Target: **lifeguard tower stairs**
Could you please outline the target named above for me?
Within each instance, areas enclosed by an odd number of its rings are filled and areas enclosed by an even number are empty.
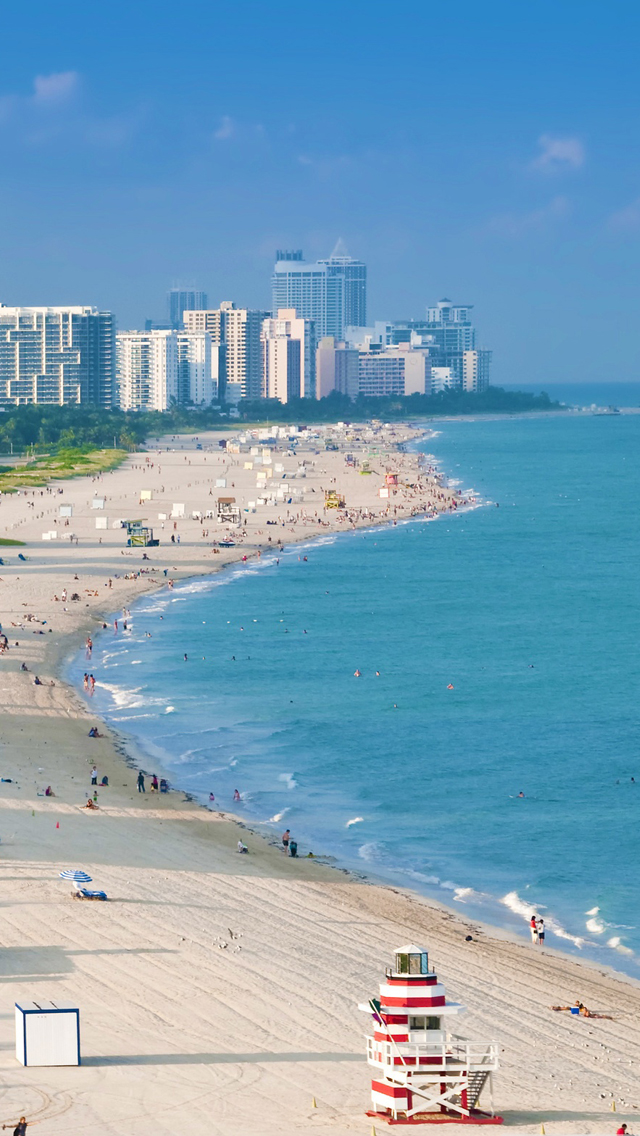
[[[446,1000],[444,987],[430,970],[427,950],[411,945],[396,949],[394,969],[388,968],[378,997],[358,1007],[372,1016],[374,1035],[367,1037],[367,1061],[374,1071],[371,1086],[373,1108],[367,1115],[395,1124],[441,1123],[500,1124],[503,1118],[493,1113],[492,1074],[498,1067],[498,1045],[494,1042],[474,1043],[449,1031],[448,1020],[463,1011],[464,1007]],[[489,1091],[490,1111],[481,1111],[477,1106],[485,1087]]]

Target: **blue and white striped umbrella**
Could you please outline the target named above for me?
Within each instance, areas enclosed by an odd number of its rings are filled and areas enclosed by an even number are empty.
[[[87,883],[92,881],[92,877],[82,870],[74,869],[66,869],[59,872],[60,878],[73,881],[75,883]]]

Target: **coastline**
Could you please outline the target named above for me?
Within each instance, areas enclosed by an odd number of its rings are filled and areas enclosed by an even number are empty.
[[[458,896],[475,889],[441,882],[428,883],[408,880],[399,867],[376,868],[335,847],[329,847],[324,853],[312,853],[315,862],[347,875],[355,880],[416,897],[446,912],[467,930],[471,924],[481,926],[486,934],[521,944],[528,942],[528,922],[532,907],[525,916],[519,908],[523,902],[515,891],[503,897],[482,893],[458,902]],[[142,769],[147,777],[151,768],[195,805],[234,823],[275,847],[281,847],[278,835],[283,825],[259,820],[256,814],[244,814],[218,804],[211,806],[206,802],[205,794],[181,783],[179,773],[164,761],[166,752],[150,741],[146,748],[144,738],[115,725],[104,708],[97,712],[100,720],[113,736],[131,768]],[[567,940],[567,946],[546,946],[546,950],[636,986],[640,986],[640,975],[622,969],[602,957],[603,945],[570,932],[545,911],[548,936]],[[296,832],[302,857],[317,846],[318,834],[312,826],[301,836]],[[291,548],[312,549],[322,535],[292,543]],[[84,712],[90,710],[91,703],[67,677]],[[189,577],[180,583],[189,586],[211,581],[211,575]],[[463,514],[485,507],[491,502],[479,502],[457,510]],[[231,574],[242,566],[230,563],[220,570]],[[402,524],[420,523],[424,518],[418,516],[402,520]],[[66,673],[70,670],[71,660],[67,658]],[[373,526],[360,532],[376,532]],[[513,897],[516,907],[505,902]],[[77,664],[80,655],[76,649],[74,657]],[[180,597],[180,584],[174,594]],[[350,533],[339,534],[349,538]],[[569,943],[576,944],[572,951]],[[135,606],[132,615],[136,617]]]
[[[5,776],[14,765],[25,788],[4,787],[3,865],[16,873],[5,877],[8,898],[7,947],[16,996],[33,997],[35,979],[43,996],[77,996],[86,1010],[89,1055],[80,1092],[74,1070],[23,1071],[29,1086],[45,1084],[50,1131],[68,1131],[69,1108],[76,1124],[98,1132],[131,1131],[119,1102],[100,1103],[107,1080],[113,1089],[124,1079],[140,1133],[159,1132],[158,1115],[201,1094],[190,1129],[209,1132],[234,1133],[255,1132],[255,1115],[262,1115],[265,1135],[279,1131],[283,1117],[294,1132],[326,1127],[337,1133],[363,1131],[369,1081],[354,1003],[378,984],[390,950],[408,935],[424,937],[453,993],[470,1003],[464,1031],[498,1038],[506,1050],[495,1099],[509,1123],[530,1131],[542,1121],[564,1132],[579,1118],[582,1131],[597,1131],[610,1121],[610,1099],[624,1112],[634,1085],[621,1064],[594,1087],[591,1042],[576,1040],[575,1022],[549,1013],[548,1003],[576,998],[617,1014],[617,1022],[583,1023],[613,1054],[623,1034],[629,1058],[640,1056],[640,1039],[633,1019],[640,1007],[640,993],[633,979],[551,949],[540,951],[406,889],[314,861],[291,862],[242,820],[200,807],[180,793],[139,801],[122,741],[115,732],[91,744],[85,741],[90,715],[77,693],[65,684],[28,690],[12,666],[25,658],[53,676],[105,607],[104,602],[73,613],[69,629],[60,611],[52,641],[30,640],[32,651],[12,648],[2,742]],[[116,902],[105,907],[70,903],[53,867],[71,860],[94,867],[97,886],[105,886]],[[94,756],[111,781],[102,816],[80,815]],[[101,596],[124,607],[160,582],[147,577],[127,588],[124,580]],[[2,1022],[1,1080],[19,1081],[9,1052],[10,1023]],[[147,951],[169,954],[150,984],[134,957]],[[106,934],[112,956],[96,990],[94,967]],[[208,1002],[206,1012],[183,1014],[182,994]],[[46,586],[59,590],[71,570],[57,562]],[[106,985],[117,1009],[106,1017],[100,1005]],[[533,1035],[537,1046],[535,1085],[527,1061]],[[37,795],[47,777],[55,784],[55,801]],[[249,858],[235,856],[239,830],[250,847]],[[25,603],[43,602],[41,575]],[[66,966],[81,944],[88,958]],[[117,960],[119,951],[132,963],[132,977]],[[241,939],[230,938],[223,921],[231,921]],[[187,565],[175,578],[194,578]],[[311,1094],[319,1100],[317,1111],[308,1107]],[[561,1110],[554,1091],[564,1086]],[[169,1054],[160,1053],[158,1028]],[[43,958],[40,973],[29,959]],[[212,1076],[203,1084],[203,1065]]]

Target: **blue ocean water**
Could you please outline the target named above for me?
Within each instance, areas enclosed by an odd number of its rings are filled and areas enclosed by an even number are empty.
[[[636,408],[640,407],[640,381],[624,382],[581,383],[575,382],[546,383],[540,384],[504,384],[507,390],[521,390],[538,395],[543,388],[552,400],[563,402],[570,406],[587,407],[595,405],[599,407],[618,406],[616,407]]]
[[[148,752],[147,770],[160,757],[175,784],[279,832],[289,826],[303,854],[309,849],[434,895],[468,914],[525,931],[531,910],[545,916],[548,944],[583,952],[635,973],[640,956],[640,767],[639,743],[640,539],[636,517],[640,485],[640,417],[542,417],[444,423],[437,437],[421,444],[451,477],[493,503],[463,514],[330,537],[270,558],[146,597],[134,608],[130,632],[97,636],[92,664],[98,683],[91,707]],[[82,657],[71,663],[71,677],[79,683],[86,663]],[[236,787],[244,797],[241,806],[231,803]]]

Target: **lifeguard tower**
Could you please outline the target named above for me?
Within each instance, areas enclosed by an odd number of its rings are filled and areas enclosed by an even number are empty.
[[[395,1124],[439,1122],[483,1124],[501,1124],[503,1119],[493,1113],[492,1074],[498,1067],[498,1045],[494,1043],[475,1043],[450,1032],[447,1021],[464,1010],[463,1005],[446,1001],[444,987],[430,969],[427,950],[410,944],[395,950],[394,969],[387,968],[385,980],[380,986],[380,996],[358,1007],[372,1016],[375,1035],[367,1037],[367,1061],[374,1070],[371,1089],[373,1108],[367,1115]],[[479,1111],[477,1104],[486,1085],[490,1093],[490,1112]]]
[[[336,490],[332,489],[330,490],[325,490],[324,494],[325,502],[325,508],[340,509],[345,508],[345,498]]]
[[[217,519],[218,523],[223,523],[239,525],[241,520],[240,509],[237,505],[235,497],[218,497],[217,502]]]
[[[140,546],[144,547],[159,546],[159,540],[154,538],[152,529],[144,526],[142,520],[128,520],[124,522],[128,535],[127,545],[130,547]]]

